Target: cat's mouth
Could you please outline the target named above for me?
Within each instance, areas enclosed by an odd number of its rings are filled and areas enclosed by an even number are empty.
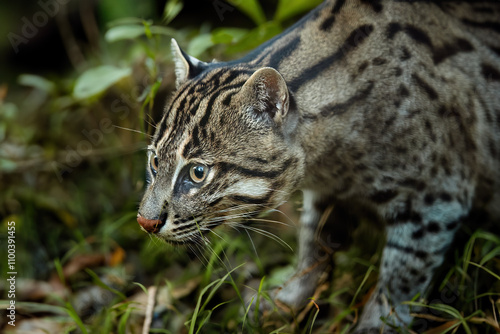
[[[177,220],[167,226],[167,214],[160,215],[157,219],[147,219],[139,212],[137,215],[137,222],[146,233],[154,235],[172,245],[183,245],[195,243],[199,243],[203,240],[208,241],[207,236],[213,230],[221,225],[229,225],[234,227],[241,226],[245,223],[258,216],[261,213],[257,211],[245,212],[246,211],[228,214],[222,210],[218,213],[226,213],[212,217],[198,217],[191,219]]]
[[[224,221],[221,221],[216,224],[214,224],[209,228],[199,227],[196,223],[191,226],[173,228],[172,230],[167,229],[167,231],[161,231],[167,222],[166,215],[160,216],[159,219],[148,219],[144,217],[139,213],[137,215],[137,221],[143,230],[148,233],[154,235],[172,245],[183,245],[197,242],[201,238],[205,238],[206,235],[209,234],[210,230],[224,223]]]

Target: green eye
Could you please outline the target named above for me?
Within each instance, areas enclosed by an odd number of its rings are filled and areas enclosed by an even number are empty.
[[[192,181],[196,183],[200,183],[204,181],[205,180],[208,173],[208,167],[207,167],[203,165],[195,165],[190,168],[190,177]]]

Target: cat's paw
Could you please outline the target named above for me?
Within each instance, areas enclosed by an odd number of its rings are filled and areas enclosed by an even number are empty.
[[[251,319],[262,319],[270,316],[272,312],[277,312],[286,317],[288,313],[291,314],[295,307],[291,307],[279,300],[278,296],[282,290],[282,287],[266,292],[258,293],[256,289],[249,288],[247,287],[243,294],[245,305],[246,318]]]
[[[281,317],[290,318],[299,312],[313,299],[318,298],[321,293],[328,285],[327,283],[330,272],[323,267],[317,266],[293,275],[283,286],[275,289],[268,293],[258,293],[256,287],[251,288],[249,287],[243,292],[246,308],[244,311],[247,312],[246,316],[251,322],[255,319],[261,320],[270,316],[274,312],[278,313]]]

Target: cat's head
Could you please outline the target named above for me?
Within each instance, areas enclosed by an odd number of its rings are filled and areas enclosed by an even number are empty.
[[[218,63],[205,63],[186,55],[173,40],[172,45],[176,65],[177,91],[167,106],[148,150],[147,171],[149,182],[139,209],[138,220],[143,229],[169,242],[178,244],[194,242],[216,226],[254,217],[281,204],[297,186],[303,176],[304,162],[294,135],[298,120],[298,112],[294,106],[293,99],[281,74],[273,68],[251,68],[247,66]]]

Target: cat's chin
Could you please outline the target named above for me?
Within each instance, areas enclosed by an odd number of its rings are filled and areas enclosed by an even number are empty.
[[[174,235],[169,234],[160,232],[153,235],[164,242],[173,246],[182,246],[199,245],[203,245],[209,242],[207,236],[211,231],[208,230],[204,231],[198,231],[198,233],[184,237],[180,238]]]
[[[201,237],[195,238],[178,239],[166,238],[156,235],[157,238],[162,241],[169,245],[176,247],[185,246],[195,245],[199,245],[200,242],[204,243],[205,238],[202,239]]]

